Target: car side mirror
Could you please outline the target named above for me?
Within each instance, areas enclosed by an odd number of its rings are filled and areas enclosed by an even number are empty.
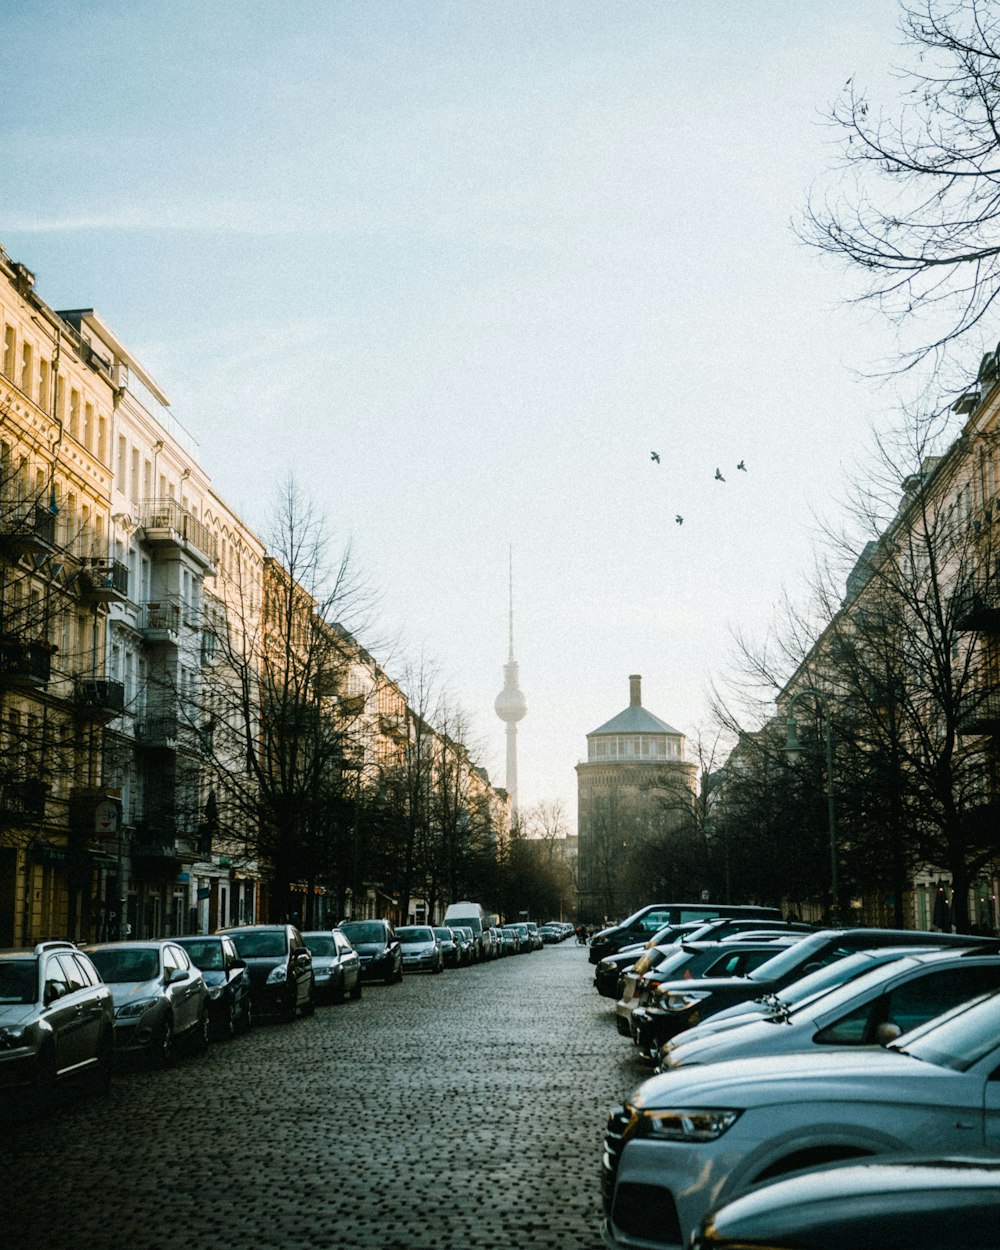
[[[59,983],[55,982],[47,982],[45,986],[43,1000],[45,1006],[49,1006],[56,1001],[63,995]]]
[[[186,974],[184,969],[179,967],[175,967],[170,969],[166,976],[165,981],[167,985],[171,984],[184,978]]]
[[[244,969],[248,966],[243,959],[238,958],[231,961],[230,966],[233,969]]]
[[[877,1027],[876,1034],[876,1041],[878,1045],[883,1046],[887,1045],[901,1036],[903,1031],[898,1025],[892,1022],[884,1022]]]

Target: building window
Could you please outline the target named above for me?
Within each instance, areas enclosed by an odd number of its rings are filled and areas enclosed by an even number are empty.
[[[139,497],[139,465],[140,455],[138,449],[133,449],[131,453],[131,476],[130,485],[131,487],[129,497],[133,504],[138,507]]]
[[[95,450],[94,443],[96,432],[94,417],[94,409],[92,404],[86,403],[84,407],[84,423],[82,441],[87,450],[92,452]]]
[[[127,446],[124,436],[119,436],[117,446],[116,467],[115,472],[117,488],[124,493],[125,485],[125,478],[127,458]]]
[[[70,409],[69,430],[70,434],[75,440],[80,441],[80,392],[73,387],[70,392]]]
[[[13,381],[15,377],[15,360],[16,354],[15,331],[12,326],[6,325],[4,329],[4,342],[3,371],[8,378]]]
[[[33,352],[32,347],[26,343],[22,347],[20,389],[30,397],[32,393],[32,366]]]
[[[38,395],[38,404],[43,410],[48,411],[50,399],[49,391],[50,375],[50,362],[40,357],[39,364]]]

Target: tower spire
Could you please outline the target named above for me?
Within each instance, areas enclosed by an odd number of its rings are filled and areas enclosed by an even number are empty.
[[[513,602],[512,547],[508,549],[508,581],[509,609],[508,620],[509,650],[508,661],[504,668],[504,686],[495,701],[495,712],[506,725],[506,788],[511,797],[512,808],[517,811],[517,767],[516,732],[517,722],[526,715],[527,707],[525,698],[519,687],[518,665],[514,657],[513,634]]]

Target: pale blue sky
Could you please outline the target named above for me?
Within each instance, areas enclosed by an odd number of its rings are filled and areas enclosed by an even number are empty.
[[[148,366],[195,437],[218,491],[262,529],[271,488],[290,468],[354,546],[382,597],[381,636],[404,635],[393,669],[422,651],[436,663],[481,737],[491,777],[503,784],[503,727],[491,711],[506,657],[507,547],[514,548],[517,656],[530,712],[519,728],[521,802],[561,798],[575,819],[575,766],[588,733],[628,703],[627,674],[642,673],[646,707],[692,736],[706,720],[706,684],[728,660],[731,628],[761,629],[783,587],[799,588],[810,559],[812,508],[826,509],[841,491],[841,471],[892,398],[853,373],[883,340],[858,311],[839,308],[845,279],[796,242],[789,223],[836,154],[821,116],[850,75],[880,87],[899,56],[895,4],[865,0],[565,0],[360,3],[34,1],[0,11],[6,67],[0,121],[3,176],[0,243],[36,273],[40,295],[55,307],[93,306]]]

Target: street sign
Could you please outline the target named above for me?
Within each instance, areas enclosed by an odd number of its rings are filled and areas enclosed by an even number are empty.
[[[107,798],[96,801],[94,809],[94,826],[96,836],[101,839],[110,840],[117,838],[120,824],[121,812],[119,803],[113,799]]]

